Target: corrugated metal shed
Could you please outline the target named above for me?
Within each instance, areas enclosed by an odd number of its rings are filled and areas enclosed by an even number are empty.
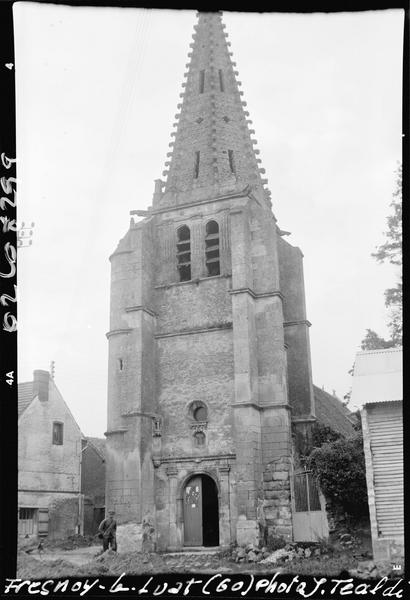
[[[366,464],[366,474],[371,525],[374,560],[394,559],[393,553],[403,552],[404,521],[403,508],[403,427],[402,404],[403,395],[402,380],[402,348],[394,348],[357,353],[355,364],[352,391],[352,402],[362,406],[363,439]]]
[[[361,407],[367,403],[394,401],[403,399],[402,364],[402,348],[384,349],[359,352],[356,356],[354,369],[351,400],[352,405]]]
[[[401,403],[396,402],[389,404],[366,406],[368,428],[370,436],[370,446],[376,509],[377,531],[379,537],[404,536],[403,493],[403,429]]]

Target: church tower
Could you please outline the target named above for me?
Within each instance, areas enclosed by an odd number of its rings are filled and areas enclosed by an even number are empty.
[[[163,181],[156,180],[152,204],[146,211],[133,211],[145,219],[132,224],[110,259],[112,269],[109,350],[106,507],[115,509],[121,531],[137,531],[146,523],[158,550],[177,549],[186,546],[227,546],[231,543],[256,542],[270,533],[292,539],[292,469],[299,452],[309,440],[309,428],[314,419],[308,326],[306,319],[301,251],[287,243],[276,223],[264,173],[235,68],[220,13],[199,13],[188,63]]]

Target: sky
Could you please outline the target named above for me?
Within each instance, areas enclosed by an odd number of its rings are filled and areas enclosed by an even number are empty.
[[[82,7],[18,2],[14,4],[17,132],[18,221],[35,222],[32,246],[18,249],[18,381],[30,381],[34,369],[50,369],[51,360],[55,362],[55,381],[85,436],[103,436],[106,426],[108,344],[105,335],[109,327],[110,264],[108,258],[128,229],[131,210],[150,207],[156,179],[162,176],[195,21],[195,11]],[[388,337],[384,290],[394,284],[397,275],[390,265],[380,265],[370,255],[383,241],[401,150],[401,110],[403,15],[401,9],[338,14],[224,13],[223,17],[258,144],[279,227],[292,233],[286,240],[303,250],[307,314],[310,322],[313,383],[342,398],[352,384],[348,372],[368,327]]]

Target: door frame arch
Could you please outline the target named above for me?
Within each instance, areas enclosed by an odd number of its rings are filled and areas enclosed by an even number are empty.
[[[179,521],[181,528],[181,532],[182,546],[185,542],[185,533],[184,510],[183,503],[184,491],[189,481],[195,477],[203,476],[204,475],[210,478],[214,482],[218,504],[218,520],[219,536],[218,545],[221,546],[221,490],[219,481],[212,473],[205,469],[197,470],[194,469],[187,473],[179,483],[177,490],[176,503],[177,501],[177,511],[179,515]]]

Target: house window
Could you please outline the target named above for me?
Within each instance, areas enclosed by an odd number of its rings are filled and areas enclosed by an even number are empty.
[[[190,235],[190,229],[185,225],[178,229],[177,234],[178,239],[177,244],[177,253],[178,269],[181,282],[191,280],[191,258]]]
[[[199,175],[200,157],[200,152],[198,151],[195,152],[194,165],[194,178],[197,179],[198,179]]]
[[[220,91],[223,92],[224,92],[224,87],[223,72],[220,68],[219,70],[219,77]]]
[[[123,369],[123,360],[124,359],[120,358],[118,360],[118,367],[121,372]]]
[[[204,93],[205,75],[205,70],[201,70],[200,72],[199,85],[199,93]]]
[[[209,221],[206,226],[206,231],[205,242],[206,246],[205,250],[206,254],[206,258],[207,276],[215,276],[220,274],[220,265],[219,242],[219,227],[217,221]]]
[[[52,434],[52,443],[55,445],[62,445],[63,443],[63,423],[59,422],[55,422],[53,423]]]
[[[228,152],[229,164],[231,173],[235,173],[236,172],[234,159],[234,155],[233,150],[228,150]]]
[[[204,446],[205,444],[205,434],[202,432],[196,432],[194,435],[194,440],[195,446]]]
[[[32,508],[20,508],[19,511],[19,519],[22,520],[30,520],[34,519],[36,509]]]
[[[31,535],[35,533],[36,515],[37,510],[34,508],[25,508],[21,507],[19,510],[18,533],[23,536],[27,535]]]

